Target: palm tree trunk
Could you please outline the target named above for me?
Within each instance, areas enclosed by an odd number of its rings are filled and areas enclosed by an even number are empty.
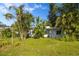
[[[13,46],[13,26],[12,28],[12,39],[11,37],[12,44]]]
[[[23,32],[20,32],[20,39],[23,40],[24,38]]]
[[[20,33],[21,40],[25,39],[23,37],[23,33]]]

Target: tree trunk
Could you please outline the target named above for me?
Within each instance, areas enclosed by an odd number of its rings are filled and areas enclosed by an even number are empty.
[[[23,39],[24,36],[22,32],[20,32],[20,39],[23,40],[24,38]]]
[[[12,41],[11,39],[12,43],[13,46],[13,26],[11,30],[12,30],[12,39],[11,37]]]

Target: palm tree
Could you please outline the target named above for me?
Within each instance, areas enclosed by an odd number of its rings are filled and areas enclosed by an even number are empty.
[[[6,18],[6,19],[10,19],[15,18],[17,22],[17,27],[20,34],[20,38],[23,39],[27,37],[27,34],[30,27],[31,23],[33,19],[32,13],[31,15],[29,12],[24,12],[23,7],[25,6],[23,5],[22,5],[17,8],[14,6],[12,6],[8,9],[14,9],[16,13],[15,15],[10,13],[5,14]],[[14,16],[15,16],[15,17],[14,18]]]
[[[9,13],[8,13],[4,15],[7,20],[9,20],[15,17],[11,14]],[[12,46],[13,44],[13,27],[11,27],[12,35]]]

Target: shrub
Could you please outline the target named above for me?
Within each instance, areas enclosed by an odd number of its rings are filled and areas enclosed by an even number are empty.
[[[65,35],[62,39],[61,37],[61,40],[66,41],[76,41],[78,39],[74,36]]]
[[[14,45],[15,47],[20,45],[21,43],[22,42],[18,42],[14,43]]]
[[[7,40],[0,40],[0,48],[4,46],[9,45],[11,43]]]
[[[8,28],[6,29],[5,29],[0,33],[2,33],[2,37],[5,38],[10,38],[12,35],[12,33],[10,29]]]

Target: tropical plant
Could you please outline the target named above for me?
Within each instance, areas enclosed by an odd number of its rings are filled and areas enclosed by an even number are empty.
[[[36,23],[36,25],[34,29],[34,38],[38,38],[43,37],[43,36],[45,32],[45,22],[43,21],[42,20],[40,17],[36,17],[35,21],[36,19],[35,25]]]

